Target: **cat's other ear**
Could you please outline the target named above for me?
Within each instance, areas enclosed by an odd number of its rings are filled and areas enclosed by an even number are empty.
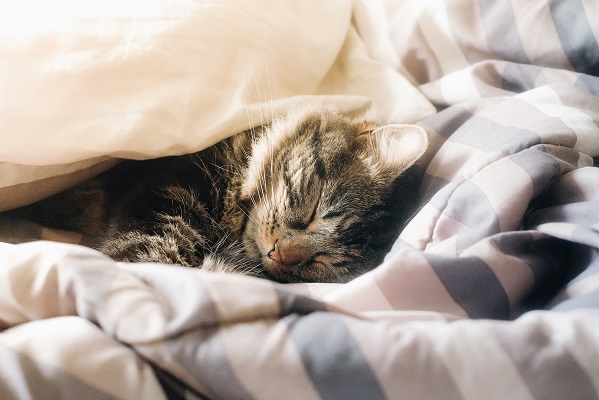
[[[403,172],[416,162],[424,153],[428,144],[428,137],[425,130],[419,126],[407,124],[393,124],[371,129],[359,133],[356,139],[357,143],[357,154],[373,172],[389,174],[394,178]]]

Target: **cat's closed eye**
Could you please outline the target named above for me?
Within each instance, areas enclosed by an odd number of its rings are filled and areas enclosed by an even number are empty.
[[[298,230],[304,230],[309,228],[314,222],[317,216],[319,202],[320,198],[314,203],[314,205],[304,211],[301,216],[290,221],[289,223],[291,228]]]

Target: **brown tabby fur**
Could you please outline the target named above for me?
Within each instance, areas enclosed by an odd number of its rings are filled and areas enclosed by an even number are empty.
[[[379,264],[393,243],[409,214],[415,195],[415,169],[411,167],[426,148],[426,136],[420,128],[409,126],[393,126],[379,129],[379,124],[342,115],[333,108],[324,106],[306,106],[290,113],[269,126],[241,133],[195,154],[144,161],[125,161],[102,176],[25,209],[28,215],[34,214],[41,223],[64,229],[78,230],[96,238],[95,247],[118,261],[151,261],[216,270],[239,272],[285,282],[311,281],[345,282]]]

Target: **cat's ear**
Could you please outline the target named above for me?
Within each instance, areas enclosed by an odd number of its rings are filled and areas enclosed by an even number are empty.
[[[422,156],[426,149],[428,144],[428,137],[424,129],[417,125],[403,124],[392,124],[372,129],[368,129],[361,132],[357,135],[358,156],[374,171],[392,175],[396,177],[407,169],[412,165]]]

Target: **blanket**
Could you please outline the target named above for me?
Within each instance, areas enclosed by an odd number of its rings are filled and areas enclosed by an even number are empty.
[[[276,2],[177,2],[168,21],[175,30],[161,28],[160,3],[146,2],[134,19],[113,14],[90,0],[72,12],[80,12],[76,32],[94,40],[117,40],[103,45],[128,44],[119,58],[141,57],[137,63],[156,50],[162,55],[172,44],[164,34],[175,31],[187,18],[205,18],[211,33],[226,22],[248,23],[249,14],[257,30],[266,29],[260,41],[244,41],[247,30],[235,33],[236,24],[227,24],[227,40],[218,46],[175,39],[199,52],[235,46],[267,46],[270,86],[276,94],[267,94],[269,118],[308,95],[327,95],[349,111],[374,106],[395,121],[416,122],[428,132],[430,145],[421,162],[423,177],[418,193],[419,207],[380,267],[346,284],[281,284],[254,278],[163,265],[117,263],[86,246],[43,241],[7,244],[28,239],[52,238],[59,233],[3,220],[3,244],[0,244],[0,398],[58,397],[104,399],[599,399],[599,9],[590,1],[567,2],[533,0],[520,3],[487,0]],[[0,77],[3,185],[11,201],[2,199],[5,208],[23,204],[106,168],[112,157],[138,158],[195,150],[226,136],[228,127],[250,124],[260,114],[247,99],[253,88],[225,87],[228,81],[217,79],[224,65],[201,66],[198,79],[203,79],[186,98],[165,96],[182,107],[161,104],[158,108],[155,90],[162,93],[171,82],[180,90],[179,73],[167,70],[158,85],[118,91],[120,110],[99,95],[114,96],[110,88],[88,88],[80,75],[96,63],[78,64],[86,54],[58,66],[78,66],[66,75],[76,80],[63,94],[45,93],[46,74],[26,83],[29,92],[52,104],[81,105],[81,110],[7,102],[8,76],[23,84],[15,62]],[[49,36],[12,24],[13,32],[2,31],[2,52],[50,57],[49,53],[33,51],[36,41]],[[229,95],[201,101],[214,103],[214,109],[238,110],[220,116],[194,116],[195,88],[213,93],[216,87]],[[84,12],[93,3],[107,20],[118,24],[90,25]],[[319,70],[316,81],[303,75],[291,80],[284,68]],[[321,66],[305,62],[318,48],[332,51]],[[5,35],[26,35],[29,45],[11,45]],[[255,91],[263,97],[270,87],[254,79]],[[287,52],[291,46],[302,47],[300,59]],[[57,41],[69,49],[75,35]],[[134,13],[126,0],[119,13]],[[74,100],[70,91],[89,91]],[[145,32],[136,23],[146,21]],[[79,129],[88,120],[85,134]]]
[[[334,102],[341,111],[376,109],[384,119],[412,122],[432,113],[434,109],[428,100],[401,74],[388,65],[370,57],[366,46],[357,33],[360,24],[352,24],[353,9],[350,1],[311,2],[286,0],[282,2],[230,0],[220,2],[179,0],[174,2],[130,0],[61,0],[50,3],[39,0],[0,4],[0,123],[2,138],[0,153],[0,211],[38,200],[109,168],[111,158],[145,158],[192,153],[251,127],[266,124],[292,106],[312,100]],[[366,84],[361,76],[370,76]]]

